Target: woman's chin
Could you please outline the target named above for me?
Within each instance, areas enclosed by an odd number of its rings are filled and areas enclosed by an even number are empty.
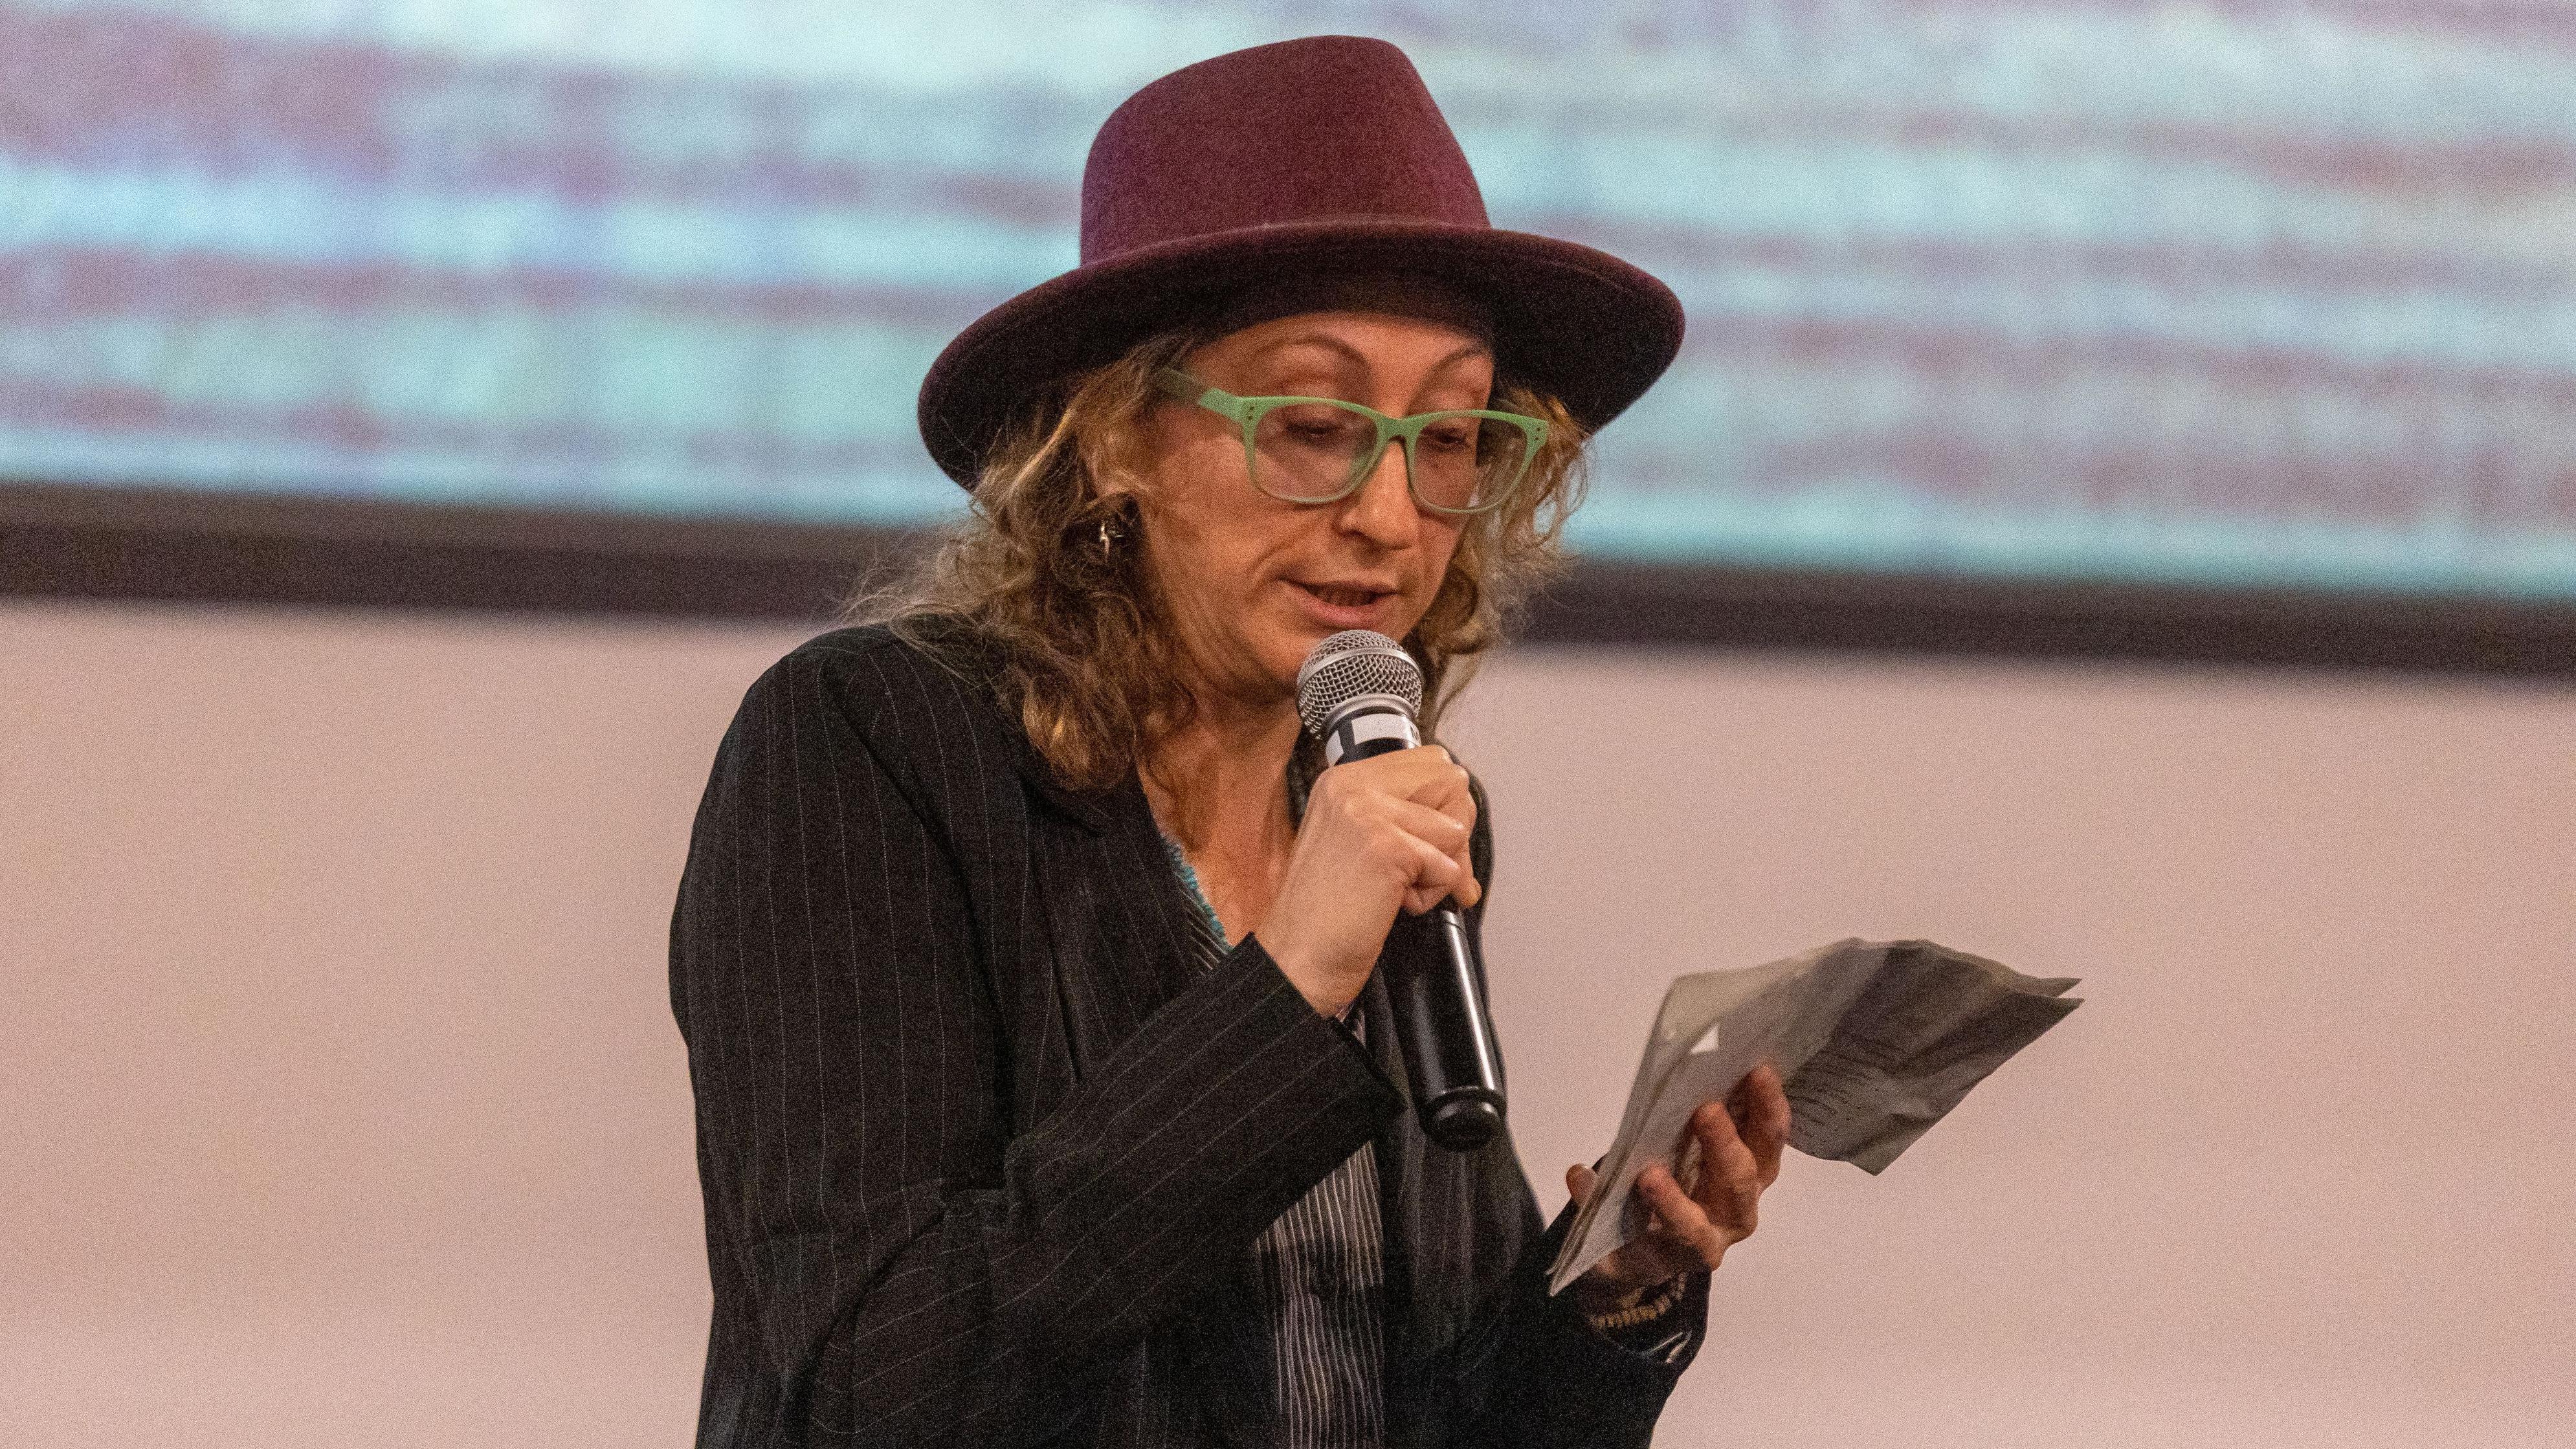
[[[1271,599],[1255,605],[1250,627],[1237,636],[1238,646],[1247,650],[1261,677],[1284,698],[1294,699],[1296,675],[1317,644],[1330,635],[1349,629],[1369,629],[1400,640],[1413,626],[1400,595],[1389,595],[1364,608],[1330,604],[1294,585],[1280,584]]]

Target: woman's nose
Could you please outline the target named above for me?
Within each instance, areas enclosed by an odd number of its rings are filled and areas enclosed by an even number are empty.
[[[1341,518],[1343,528],[1362,534],[1381,547],[1400,548],[1414,541],[1421,519],[1408,487],[1408,458],[1400,440],[1390,440],[1369,476],[1356,491],[1344,500]]]

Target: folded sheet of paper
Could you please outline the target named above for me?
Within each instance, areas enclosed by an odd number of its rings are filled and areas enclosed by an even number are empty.
[[[1697,1142],[1683,1142],[1689,1116],[1703,1101],[1724,1098],[1751,1068],[1767,1059],[1780,1072],[1792,1110],[1790,1145],[1816,1157],[1850,1161],[1875,1175],[1952,1109],[1973,1086],[2081,1003],[2064,995],[2077,978],[2039,978],[1925,941],[1871,942],[1849,939],[1763,966],[1685,975],[1670,985],[1649,1037],[1616,1139],[1599,1167],[1595,1193],[1572,1225],[1551,1271],[1550,1293],[1561,1290],[1602,1258],[1646,1231],[1649,1214],[1631,1192],[1640,1170],[1659,1161],[1687,1184],[1696,1170]]]

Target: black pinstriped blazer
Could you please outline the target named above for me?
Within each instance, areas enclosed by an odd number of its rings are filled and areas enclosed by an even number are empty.
[[[1208,1389],[1189,1443],[1264,1443],[1260,1378],[1235,1352],[1246,1250],[1267,1224],[1357,1148],[1375,1146],[1385,1227],[1388,1443],[1403,1446],[1642,1445],[1680,1369],[1608,1343],[1542,1284],[1563,1221],[1545,1230],[1508,1139],[1467,1155],[1430,1149],[1407,1106],[1392,1030],[1370,1030],[1371,1050],[1314,1011],[1252,939],[1203,975],[1193,966],[1182,896],[1138,782],[1095,795],[1062,790],[972,670],[945,670],[880,626],[829,633],[796,648],[754,683],[721,744],[698,815],[671,928],[671,990],[692,1073],[713,1305],[698,1442],[702,1445],[1144,1445],[1171,1437],[1141,1419],[1147,1355],[1171,1355]],[[1696,1344],[1707,1291],[1701,1274],[1683,1307]],[[1489,875],[1490,833],[1480,816],[1474,854]]]

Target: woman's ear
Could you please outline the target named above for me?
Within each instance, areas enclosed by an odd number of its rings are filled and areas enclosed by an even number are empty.
[[[1153,464],[1156,441],[1150,429],[1140,423],[1118,429],[1114,435],[1104,440],[1105,445],[1089,471],[1094,504],[1099,508],[1131,517],[1148,501],[1155,484]]]
[[[1133,488],[1123,483],[1112,483],[1094,486],[1091,512],[1113,518],[1130,518],[1134,517],[1139,495]]]
[[[1139,416],[1107,431],[1097,454],[1089,460],[1089,482],[1094,508],[1129,513],[1140,500],[1153,447],[1150,421]]]

